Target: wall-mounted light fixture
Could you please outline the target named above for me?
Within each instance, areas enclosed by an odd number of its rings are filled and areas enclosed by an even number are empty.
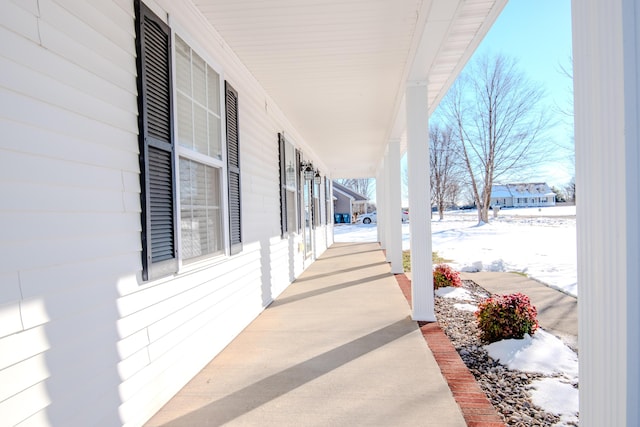
[[[317,172],[316,170],[314,178],[314,184],[319,185],[321,184],[321,177],[318,170]]]
[[[301,170],[304,174],[304,179],[307,180],[313,180],[315,176],[315,172],[313,168],[313,164],[310,162],[302,162],[301,165]]]

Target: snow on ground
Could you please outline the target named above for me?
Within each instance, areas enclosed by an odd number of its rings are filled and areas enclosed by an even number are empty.
[[[447,298],[451,298],[464,301],[472,301],[471,294],[469,290],[459,287],[453,287],[449,286],[447,287],[439,288],[434,291],[437,296]]]
[[[458,303],[454,304],[454,308],[455,308],[462,311],[468,311],[473,312],[477,311],[478,307],[478,306],[472,304],[464,303]]]
[[[562,426],[577,425],[578,421],[579,393],[577,389],[558,378],[542,378],[533,382],[531,393],[533,403],[538,406],[544,408],[549,412],[559,415],[562,421],[555,426]]]
[[[454,268],[463,271],[507,271],[520,272],[543,283],[573,295],[577,295],[575,206],[555,207],[514,209],[501,209],[496,219],[491,216],[489,224],[478,225],[477,211],[446,211],[443,220],[439,220],[436,212],[431,222],[432,230],[432,247],[440,256],[450,260],[449,264]],[[370,242],[378,240],[376,224],[356,224],[354,225],[335,225],[334,230],[336,242],[365,241]],[[403,249],[410,249],[409,224],[402,224]]]
[[[577,382],[578,378],[578,362],[577,355],[559,339],[539,328],[533,336],[527,335],[522,339],[515,339],[503,340],[489,344],[485,348],[492,358],[499,361],[511,369],[528,372],[535,372],[547,375],[562,374],[570,381]]]
[[[522,339],[518,340],[514,339],[500,341],[484,346],[491,357],[511,369],[528,372],[535,372],[547,375],[553,375],[553,378],[546,377],[533,381],[530,392],[533,403],[545,409],[545,411],[559,415],[562,421],[555,426],[568,426],[578,422],[579,400],[579,390],[573,386],[578,383],[578,359],[576,354],[553,335],[539,329],[533,336],[527,335]]]
[[[432,231],[432,249],[442,257],[452,261],[447,263],[459,270],[508,271],[522,272],[539,281],[577,297],[576,235],[575,206],[519,209],[504,209],[499,211],[497,218],[491,217],[489,224],[478,225],[477,211],[458,211],[446,212],[443,220],[439,220],[436,213],[431,221]],[[578,390],[572,386],[578,383],[578,356],[553,335],[540,329],[532,336],[527,335],[523,340],[505,340],[486,346],[490,356],[513,369],[538,372],[555,377],[537,380],[532,385],[531,395],[534,403],[548,411],[560,415],[562,420],[557,426],[566,426],[578,421]],[[335,242],[374,242],[378,240],[376,224],[338,225],[334,227]],[[449,288],[436,290],[446,297],[468,302],[468,296]],[[402,224],[403,249],[410,249],[409,224]],[[458,304],[457,308],[470,311],[474,306],[470,304]]]

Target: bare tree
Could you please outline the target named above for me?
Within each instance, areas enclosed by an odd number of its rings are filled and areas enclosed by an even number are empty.
[[[514,60],[499,55],[481,57],[457,79],[441,104],[443,120],[453,131],[458,144],[462,160],[469,175],[472,194],[478,210],[478,219],[480,223],[489,221],[489,213],[492,184],[500,178],[506,179],[530,169],[544,158],[544,146],[541,135],[551,124],[542,109],[543,89],[528,78],[518,68]]]
[[[576,192],[575,181],[575,177],[573,177],[569,183],[564,187],[564,191],[568,202],[576,203]]]
[[[430,151],[431,193],[432,205],[436,205],[441,221],[444,217],[444,209],[456,198],[459,187],[458,180],[459,162],[455,143],[452,139],[452,130],[449,128],[442,128],[437,125],[433,125],[430,131]]]
[[[568,143],[562,144],[558,144],[558,151],[562,153],[566,153],[566,157],[568,166],[573,172],[573,176],[570,182],[564,188],[567,201],[575,202],[575,142],[573,130],[574,116],[573,74],[573,59],[570,54],[565,63],[557,65],[560,77],[566,81],[567,95],[562,105],[556,106],[556,109],[563,122],[567,124],[571,132],[567,139]]]
[[[565,63],[559,63],[557,68],[560,78],[566,81],[566,87],[567,93],[571,95],[565,99],[562,105],[556,105],[554,109],[567,120],[570,125],[573,125],[574,112],[573,91],[573,59],[570,54],[567,58]]]

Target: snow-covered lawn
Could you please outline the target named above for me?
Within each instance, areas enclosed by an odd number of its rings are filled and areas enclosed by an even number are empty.
[[[520,209],[506,209],[500,211],[497,218],[492,217],[489,224],[478,225],[477,211],[464,211],[446,212],[444,220],[438,220],[437,213],[431,223],[433,248],[441,257],[451,260],[450,265],[458,270],[505,271],[521,272],[539,281],[577,297],[576,236],[575,206]],[[531,395],[534,403],[549,412],[560,415],[562,420],[558,425],[563,426],[578,421],[578,390],[573,386],[578,384],[578,356],[554,336],[540,329],[532,336],[527,336],[521,340],[505,340],[485,346],[491,357],[512,369],[542,373],[552,376],[535,381],[532,385]],[[376,224],[360,225],[336,225],[334,232],[336,242],[377,241]],[[461,310],[473,310],[474,306],[465,301],[468,297],[463,289],[446,288],[438,291],[439,295],[460,300],[456,307]],[[409,224],[402,224],[403,249],[410,249]]]
[[[501,209],[496,219],[492,217],[489,224],[478,225],[477,211],[456,211],[446,212],[444,219],[440,221],[435,213],[431,223],[433,249],[442,257],[451,260],[450,265],[458,270],[465,271],[507,271],[521,272],[532,278],[573,295],[577,295],[575,206],[516,209]],[[375,224],[357,224],[355,225],[335,225],[334,230],[336,242],[361,241],[377,241],[377,229]],[[402,224],[403,249],[410,249],[410,224]]]

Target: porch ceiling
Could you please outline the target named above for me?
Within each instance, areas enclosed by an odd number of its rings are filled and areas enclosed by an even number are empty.
[[[404,131],[403,97],[406,81],[428,79],[430,109],[433,110],[508,0],[193,0],[196,6],[212,24],[287,116],[321,163],[328,167],[333,178],[375,176],[389,138],[400,138]]]

